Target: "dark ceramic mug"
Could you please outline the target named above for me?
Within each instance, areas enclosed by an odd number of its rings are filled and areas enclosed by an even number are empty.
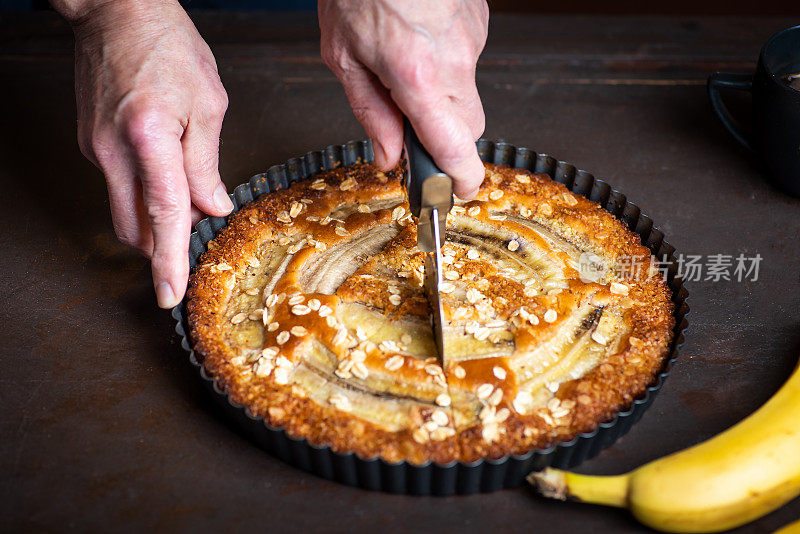
[[[708,92],[713,107],[723,124],[739,142],[751,151],[759,155],[769,176],[777,187],[795,196],[800,196],[800,90],[793,87],[791,75],[800,73],[800,26],[794,26],[773,34],[761,50],[755,75],[717,72],[708,78]],[[752,132],[744,130],[721,101],[719,89],[731,89],[747,91],[752,94],[753,124]]]

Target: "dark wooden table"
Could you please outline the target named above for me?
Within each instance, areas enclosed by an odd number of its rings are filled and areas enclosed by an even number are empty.
[[[103,177],[77,152],[69,30],[53,15],[0,15],[0,170],[3,208],[0,215],[0,284],[2,416],[0,516],[3,530],[252,531],[635,532],[644,530],[625,511],[543,501],[527,488],[465,497],[419,498],[367,492],[324,481],[274,460],[231,428],[208,400],[176,342],[168,312],[156,309],[147,262],[118,244],[112,232]],[[751,70],[762,42],[775,31],[798,20],[581,18],[496,16],[477,76],[487,115],[487,138],[499,138],[565,159],[609,181],[652,216],[680,253],[762,255],[758,281],[690,282],[691,324],[683,355],[652,408],[627,436],[579,469],[587,473],[618,473],[716,434],[756,409],[776,390],[800,356],[800,202],[773,189],[712,115],[705,92],[705,78],[711,70]],[[215,52],[231,103],[223,131],[222,174],[230,189],[253,174],[306,151],[364,136],[349,110],[341,88],[319,59],[314,15],[200,14],[194,18]],[[741,530],[766,533],[800,516],[800,499]]]

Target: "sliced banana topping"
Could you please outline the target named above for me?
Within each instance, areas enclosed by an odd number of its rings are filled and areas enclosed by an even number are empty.
[[[450,365],[443,369],[437,357],[423,287],[423,256],[416,248],[416,230],[404,199],[394,187],[386,194],[370,196],[354,178],[334,184],[317,178],[309,188],[334,200],[296,199],[274,217],[282,224],[259,244],[242,266],[221,262],[211,267],[225,277],[230,297],[224,312],[228,327],[227,345],[238,355],[229,361],[245,375],[268,384],[295,388],[309,402],[340,411],[390,432],[406,432],[419,445],[451,440],[457,433],[476,427],[483,442],[493,444],[506,434],[508,421],[521,417],[536,417],[555,427],[581,407],[585,394],[562,401],[558,396],[564,385],[585,376],[631,344],[629,311],[634,304],[634,291],[608,267],[614,260],[590,251],[603,273],[590,280],[581,274],[581,258],[589,252],[547,219],[564,206],[574,207],[578,201],[556,198],[530,206],[516,204],[513,196],[496,189],[467,204],[458,203],[449,214],[442,263],[441,299],[445,316],[444,343]],[[520,187],[530,187],[531,176],[519,173],[515,180]],[[250,217],[251,225],[262,224],[263,217]]]

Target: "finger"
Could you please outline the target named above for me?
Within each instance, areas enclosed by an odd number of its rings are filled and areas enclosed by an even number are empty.
[[[143,199],[152,231],[154,244],[152,258],[153,279],[159,306],[167,309],[178,304],[184,295],[189,272],[188,257],[188,247],[191,224],[190,217],[190,195],[184,168],[181,142],[182,128],[178,122],[151,111],[134,118],[128,126],[137,172],[142,184]]]
[[[375,75],[360,65],[354,67],[339,75],[354,114],[372,140],[375,163],[381,170],[387,171],[392,169],[398,162],[402,153],[403,141],[403,135],[402,116],[400,111],[392,100],[388,90],[381,83]]]
[[[430,97],[421,100],[416,97],[410,97],[400,89],[396,101],[406,113],[420,140],[427,149],[439,167],[454,179],[454,194],[465,200],[474,198],[484,178],[485,169],[478,155],[473,133],[465,122],[461,119],[449,97]]]
[[[483,134],[485,129],[485,114],[479,94],[475,85],[473,76],[473,84],[464,84],[464,90],[451,97],[452,104],[457,113],[467,126],[474,141],[478,140]]]
[[[118,176],[106,178],[113,226],[118,239],[124,244],[134,248],[147,258],[153,257],[153,237],[143,200],[142,188],[131,172],[130,177],[123,178]]]
[[[219,136],[222,122],[221,117],[215,117],[203,118],[199,113],[196,117],[191,118],[181,140],[184,168],[188,182],[190,194],[193,204],[205,213],[216,216],[225,216],[233,209],[233,204],[221,179],[218,168],[219,160]]]
[[[191,225],[193,229],[197,223],[201,220],[206,217],[206,214],[199,210],[196,206],[192,205],[191,207],[191,211],[190,215],[191,219]]]
[[[437,88],[440,93],[449,95],[456,112],[468,127],[474,139],[477,140],[482,135],[485,128],[485,115],[476,83],[476,62],[477,56],[465,55],[461,53],[460,60],[456,60],[451,64],[442,66],[437,72],[436,78],[427,84]]]
[[[114,135],[109,142],[98,137],[90,144],[92,153],[96,155],[95,163],[105,175],[113,224],[118,239],[124,244],[136,249],[149,258],[153,251],[153,242],[148,219],[143,204],[141,185],[135,177],[134,164],[124,142]]]

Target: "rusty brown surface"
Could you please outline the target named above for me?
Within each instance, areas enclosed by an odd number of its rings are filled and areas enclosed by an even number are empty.
[[[77,151],[69,32],[53,15],[0,15],[0,174],[4,188],[0,219],[0,298],[4,329],[0,354],[3,405],[0,469],[3,530],[256,530],[336,532],[358,528],[371,531],[644,532],[624,511],[540,500],[527,488],[466,497],[420,498],[373,493],[324,481],[274,460],[240,435],[221,417],[189,368],[173,334],[169,314],[156,308],[146,261],[120,246],[113,237],[103,178]],[[758,282],[690,282],[691,324],[683,355],[652,408],[627,436],[579,469],[588,473],[616,473],[705,439],[751,413],[771,395],[788,374],[800,352],[800,202],[773,189],[713,116],[705,94],[704,78],[712,69],[747,70],[753,67],[760,45],[771,33],[796,21],[785,19],[657,19],[502,16],[494,20],[477,79],[487,112],[487,137],[503,139],[575,163],[622,190],[657,222],[677,251],[692,254],[760,254],[763,258]],[[223,131],[222,174],[230,189],[251,175],[298,154],[364,135],[349,110],[342,90],[318,59],[314,15],[231,14],[194,16],[215,52],[231,103]],[[799,500],[741,530],[768,533],[800,515]]]

